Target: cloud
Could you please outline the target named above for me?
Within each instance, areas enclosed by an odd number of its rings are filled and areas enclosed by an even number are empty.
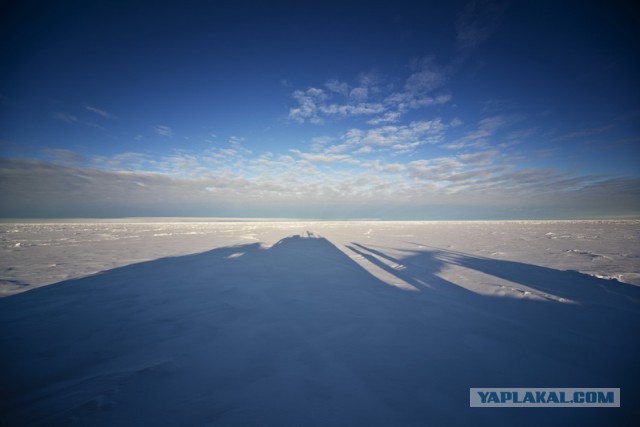
[[[215,185],[213,179],[204,184],[198,180],[175,179],[167,175],[147,172],[107,171],[98,169],[66,167],[33,160],[13,160],[3,159],[0,163],[0,174],[3,178],[0,187],[13,205],[0,209],[0,213],[29,216],[37,212],[41,215],[50,216],[66,216],[143,215],[153,213],[168,214],[172,212],[186,212],[182,207],[186,202],[192,210],[203,203],[204,185]]]
[[[86,158],[78,153],[67,149],[44,149],[43,151],[46,156],[53,160],[60,162],[64,164],[82,164],[86,162]]]
[[[393,173],[399,173],[407,170],[407,166],[403,164],[397,163],[393,163],[381,164],[380,160],[375,160],[372,162],[368,162],[363,164],[363,166],[370,167],[374,169],[378,172]]]
[[[397,122],[400,118],[401,114],[398,112],[392,111],[384,114],[384,115],[367,121],[367,124],[373,125],[377,125],[385,123],[393,123]]]
[[[544,207],[553,213],[571,214],[575,217],[582,217],[589,211],[588,215],[606,215],[605,211],[610,213],[618,210],[630,214],[640,208],[640,179],[632,177],[616,178],[594,175],[580,175],[561,171],[551,168],[518,168],[513,165],[499,164],[495,150],[473,154],[412,161],[408,166],[408,175],[424,185],[412,187],[411,192],[419,192],[425,197],[431,197],[435,194],[439,194],[451,203],[460,203],[474,207],[505,206],[527,206],[543,215],[547,214]],[[597,205],[606,200],[614,205],[607,207]],[[532,210],[530,218],[536,217]]]
[[[81,120],[75,115],[69,114],[62,112],[57,112],[52,116],[56,119],[65,122],[69,124],[81,124],[86,126],[95,128],[100,129],[104,129],[103,127],[95,123]]]
[[[354,159],[349,155],[345,154],[336,154],[314,153],[306,153],[301,151],[297,149],[291,149],[290,152],[297,154],[302,159],[311,163],[332,163],[336,162],[353,163],[359,163]]]
[[[413,71],[406,79],[403,86],[400,90],[392,91],[386,93],[382,101],[385,111],[385,115],[377,118],[372,119],[368,122],[375,125],[386,122],[397,122],[400,116],[408,111],[436,105],[444,104],[451,101],[452,97],[449,93],[434,93],[435,90],[441,88],[448,80],[451,70],[438,65],[433,57],[428,57],[412,63],[411,67]]]
[[[173,132],[171,128],[167,126],[163,125],[157,125],[153,128],[155,132],[155,133],[163,137],[171,138],[173,136]]]
[[[99,115],[104,118],[110,119],[114,119],[115,117],[113,114],[97,108],[89,106],[85,106],[86,110],[94,113]]]
[[[70,124],[77,123],[79,122],[79,120],[76,116],[69,114],[61,112],[58,112],[54,114],[54,118],[58,120],[63,121]]]
[[[443,141],[446,125],[439,119],[425,120],[414,121],[406,125],[388,125],[365,130],[354,128],[350,129],[343,135],[343,139],[349,146],[353,147],[361,153],[382,150],[392,151],[398,154],[414,151],[419,146],[425,144],[432,144],[439,143]],[[367,146],[368,150],[362,151]]]
[[[95,166],[111,170],[139,170],[149,166],[149,165],[154,164],[155,161],[143,153],[131,152],[125,152],[110,156],[94,156],[91,162],[86,162],[85,165],[91,164]]]
[[[255,167],[254,169],[260,172],[267,172],[272,173],[275,171],[281,172],[285,170],[290,170],[296,166],[296,160],[292,156],[286,155],[275,155],[268,151],[252,161],[252,162]]]
[[[451,149],[459,149],[473,147],[483,147],[487,145],[489,141],[488,138],[494,135],[498,129],[504,126],[507,122],[507,118],[503,116],[493,116],[480,120],[478,123],[476,129],[472,130],[462,137],[455,140],[451,143],[445,145],[446,148]]]
[[[463,124],[462,120],[460,120],[460,119],[456,117],[452,119],[449,124],[450,127],[455,127],[459,126]]]
[[[201,150],[179,149],[174,149],[173,154],[160,157],[134,152],[127,152],[109,156],[97,156],[85,162],[85,166],[90,166],[113,171],[136,170],[168,174],[175,177],[200,177],[207,176],[212,171],[231,170],[240,171],[245,170],[251,160],[252,152],[242,144],[244,138],[237,136],[230,136],[226,145],[218,146],[209,146]]]
[[[504,139],[509,141],[526,139],[532,136],[536,133],[536,129],[521,129],[519,130],[515,130],[508,133],[504,136]]]
[[[331,81],[327,85],[333,89],[328,93],[323,89],[311,87],[305,91],[299,90],[294,91],[293,97],[299,105],[289,110],[288,118],[299,123],[303,123],[307,121],[314,124],[322,124],[326,118],[341,118],[353,116],[378,114],[384,111],[384,106],[378,102],[366,102],[368,91],[364,88],[353,88],[346,94],[341,95],[348,98],[341,103],[337,102],[331,102],[332,94],[340,93],[342,90],[342,84]],[[344,88],[345,93],[348,88]]]
[[[362,102],[352,105],[345,105],[333,104],[320,106],[320,112],[326,116],[335,116],[344,117],[358,115],[371,115],[380,113],[384,111],[384,106],[380,103],[372,103]]]
[[[571,139],[583,137],[587,137],[603,133],[615,127],[615,124],[609,124],[593,128],[589,128],[578,130],[553,139],[555,141],[566,139]]]
[[[289,119],[302,123],[306,121],[316,124],[322,123],[323,121],[319,114],[319,106],[326,100],[327,96],[322,89],[310,88],[305,91],[299,90],[294,91],[292,97],[298,102],[298,106],[290,109],[288,115]]]
[[[478,185],[480,180],[490,179],[496,176],[496,173],[508,169],[508,166],[496,166],[473,169],[461,172],[452,173],[446,176],[445,180],[452,183],[451,188],[454,192],[458,192],[466,188],[469,188],[470,184]]]
[[[252,151],[246,148],[243,144],[246,138],[231,135],[229,138],[228,142],[230,145],[234,155],[236,154],[243,155],[248,155],[252,154]]]
[[[210,169],[204,164],[203,159],[196,155],[187,153],[181,153],[179,152],[163,158],[156,166],[159,170],[170,176],[178,178],[199,178],[208,173]]]
[[[458,18],[456,23],[457,41],[458,48],[463,51],[474,49],[484,43],[497,28],[500,22],[507,5],[505,1],[481,0],[473,0],[467,4]]]
[[[542,215],[553,216],[553,211],[575,216],[632,213],[640,209],[640,179],[630,177],[620,178],[571,174],[552,169],[523,169],[488,161],[498,154],[488,152],[413,161],[407,164],[375,162],[350,166],[348,155],[336,154],[331,157],[322,154],[297,152],[292,156],[265,153],[250,162],[251,173],[238,168],[208,166],[200,155],[179,153],[156,163],[158,170],[165,166],[165,171],[115,170],[77,165],[66,165],[20,158],[0,158],[0,188],[5,203],[0,206],[0,215],[6,217],[50,216],[207,215],[283,216],[294,215],[320,216],[328,210],[344,212],[347,217],[359,216],[374,217],[384,212],[398,217],[413,211],[420,219],[434,205],[446,207],[450,215],[471,210],[486,212],[500,212],[517,207],[526,215],[538,209]],[[153,163],[151,159],[135,153],[123,153],[120,160]],[[52,152],[68,158],[65,152]],[[314,163],[323,165],[322,169],[313,167]]]
[[[446,180],[446,177],[461,169],[465,165],[454,157],[447,157],[445,158],[438,158],[413,161],[408,165],[410,171],[410,175],[415,178],[432,181],[439,181]]]
[[[392,173],[396,173],[401,172],[407,169],[407,167],[406,166],[401,164],[394,163],[392,164],[387,164],[381,167],[380,171],[385,172]]]
[[[399,113],[404,113],[407,111],[435,105],[444,104],[451,101],[452,97],[448,94],[441,94],[435,97],[426,94],[407,92],[397,92],[385,99],[385,104],[390,108],[395,108]]]
[[[407,92],[414,93],[421,93],[430,92],[444,85],[448,78],[448,71],[441,67],[435,62],[435,58],[431,56],[415,62],[413,66],[414,71],[406,80],[404,86]]]
[[[372,124],[389,123],[397,121],[402,114],[409,110],[447,103],[452,99],[451,95],[446,93],[433,94],[434,90],[444,85],[448,78],[448,71],[436,64],[434,59],[430,57],[414,63],[412,72],[406,80],[401,90],[391,91],[391,85],[382,86],[380,77],[373,73],[358,75],[358,85],[352,86],[345,82],[334,79],[327,81],[323,88],[311,87],[305,90],[297,90],[291,95],[298,105],[289,109],[288,119],[300,123],[322,124],[328,119],[384,114],[368,121]]]
[[[448,80],[451,70],[437,64],[434,57],[427,57],[412,64],[413,71],[405,81],[404,85],[402,90],[394,92],[387,96],[384,103],[388,108],[402,114],[406,111],[436,105],[447,103],[452,99],[451,95],[446,93],[432,94],[435,90],[441,88]]]
[[[466,164],[477,166],[480,165],[487,165],[491,163],[496,158],[498,154],[498,150],[491,150],[487,151],[479,152],[468,154],[462,154],[457,156],[460,160]]]
[[[335,138],[331,136],[323,135],[325,136],[316,136],[311,138],[310,141],[311,145],[311,149],[314,151],[321,151],[325,149],[331,142],[335,141]]]
[[[409,173],[413,178],[438,184],[441,187],[445,187],[455,191],[460,190],[463,185],[466,189],[471,184],[477,185],[481,183],[480,179],[490,179],[497,178],[499,173],[513,168],[513,166],[499,164],[499,152],[496,150],[489,150],[455,156],[443,157],[413,161],[408,165]]]
[[[369,90],[365,87],[357,87],[352,89],[349,93],[349,99],[354,102],[359,103],[361,103],[366,102],[369,95]]]
[[[325,85],[330,91],[343,96],[343,97],[347,97],[349,93],[349,86],[346,82],[342,82],[338,80],[334,79],[333,79],[326,82]]]
[[[358,84],[364,87],[370,88],[373,92],[377,91],[379,86],[383,84],[383,80],[377,72],[373,71],[363,72],[358,75],[357,80]]]

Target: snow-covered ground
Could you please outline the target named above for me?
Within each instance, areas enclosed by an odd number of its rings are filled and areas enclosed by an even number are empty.
[[[604,278],[611,278],[640,286],[640,221],[535,221],[427,222],[198,222],[191,221],[151,222],[112,220],[98,222],[85,220],[70,222],[29,223],[0,223],[0,243],[2,247],[0,286],[0,295],[6,295],[65,280],[84,276],[117,267],[164,257],[191,254],[226,246],[258,242],[268,246],[289,235],[305,235],[309,230],[324,237],[373,274],[385,273],[348,246],[359,243],[382,248],[394,257],[405,258],[409,253],[433,250],[456,252],[493,259],[516,261],[562,270],[574,270]],[[440,274],[451,274],[455,266],[448,263]],[[393,282],[399,278],[383,275]]]
[[[153,222],[123,221],[0,224],[2,242],[0,320],[0,419],[13,426],[32,423],[94,425],[192,425],[255,426],[276,425],[537,425],[543,422],[615,425],[631,415],[640,397],[638,358],[640,354],[640,233],[639,221],[405,222]],[[621,387],[622,408],[554,408],[510,409],[469,408],[469,387]]]

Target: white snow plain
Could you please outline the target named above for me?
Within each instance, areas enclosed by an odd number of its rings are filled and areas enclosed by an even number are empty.
[[[0,234],[3,247],[0,310],[0,420],[9,425],[134,425],[307,426],[528,425],[551,424],[612,425],[632,419],[640,394],[638,358],[640,351],[640,221],[381,222],[280,222],[133,221],[0,223]],[[469,408],[469,387],[621,387],[622,408]]]

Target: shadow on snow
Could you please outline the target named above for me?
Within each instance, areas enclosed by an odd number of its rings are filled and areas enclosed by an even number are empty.
[[[161,259],[115,269],[89,277],[59,283],[0,300],[0,401],[0,410],[9,424],[33,423],[99,425],[397,425],[537,425],[543,422],[611,425],[629,418],[638,397],[639,290],[635,287],[576,273],[440,250],[413,251],[398,260],[383,250],[352,242],[348,250],[418,288],[419,293],[396,289],[375,278],[327,240],[310,235],[289,237],[268,248],[253,244],[216,249],[201,254]],[[622,408],[469,408],[469,387],[621,387]],[[441,278],[438,274],[451,264],[522,285],[541,296],[537,299],[483,296]],[[389,266],[389,262],[405,266],[400,270]]]

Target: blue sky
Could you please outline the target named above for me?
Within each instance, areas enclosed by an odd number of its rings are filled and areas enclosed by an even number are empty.
[[[636,217],[640,214],[640,44],[638,16],[628,2],[297,2],[19,2],[3,10],[0,76],[0,217],[196,216],[417,219],[518,219]]]

